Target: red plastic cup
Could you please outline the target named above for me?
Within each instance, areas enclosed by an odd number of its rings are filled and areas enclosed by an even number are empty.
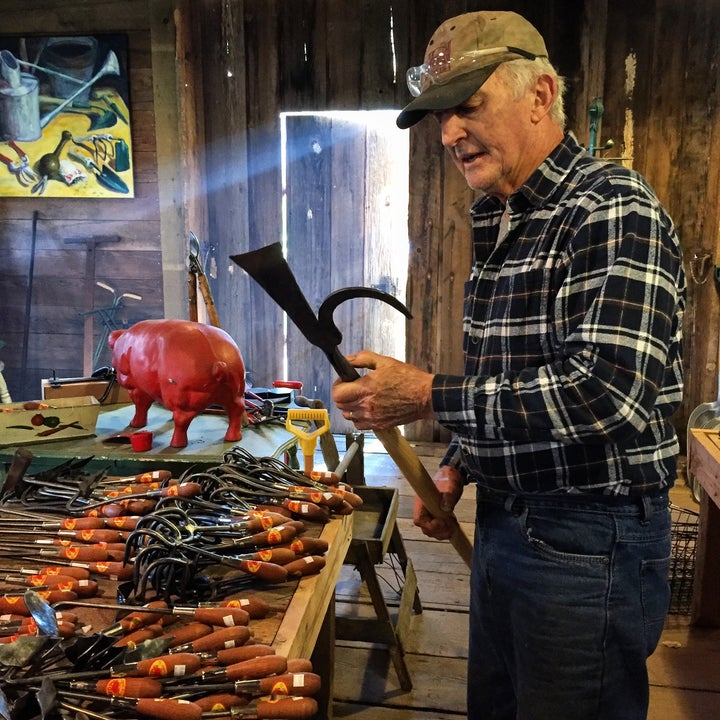
[[[136,431],[130,437],[131,445],[133,450],[139,452],[151,450],[153,439],[153,433],[149,431]]]

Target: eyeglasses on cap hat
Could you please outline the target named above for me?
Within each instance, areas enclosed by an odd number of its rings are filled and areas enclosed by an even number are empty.
[[[396,124],[401,128],[409,128],[429,112],[448,109],[464,102],[481,86],[501,63],[521,58],[547,57],[547,50],[542,36],[526,19],[514,12],[481,11],[462,15],[447,20],[436,30],[427,46],[423,64],[409,69],[406,75],[409,90],[415,98],[401,111]]]

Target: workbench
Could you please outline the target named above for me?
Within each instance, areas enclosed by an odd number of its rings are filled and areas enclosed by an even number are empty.
[[[693,594],[692,620],[693,624],[720,627],[720,435],[717,428],[714,429],[692,429],[688,450],[688,468],[705,492],[701,493]]]
[[[188,446],[174,449],[170,444],[174,428],[171,412],[159,404],[153,404],[148,412],[148,423],[143,429],[153,432],[153,446],[146,452],[136,452],[131,449],[129,435],[138,429],[129,427],[134,414],[134,406],[130,404],[102,405],[99,413],[94,436],[65,440],[54,440],[26,445],[40,464],[55,464],[74,457],[93,457],[92,466],[102,465],[108,467],[109,474],[128,474],[132,472],[142,472],[145,467],[174,471],[173,475],[192,464],[217,464],[222,461],[223,454],[237,444],[256,457],[271,457],[282,458],[285,453],[296,450],[297,438],[279,422],[261,423],[243,428],[243,438],[237,442],[225,442],[224,437],[227,427],[227,419],[224,414],[210,412],[202,413],[193,419],[188,430]],[[16,446],[0,447],[0,462],[11,460]]]
[[[29,473],[55,465],[67,459],[93,457],[91,465],[109,468],[109,475],[123,475],[155,469],[170,469],[176,478],[189,466],[220,464],[224,451],[239,445],[257,457],[280,457],[295,447],[296,438],[280,424],[261,424],[244,428],[242,441],[227,443],[223,439],[227,423],[225,416],[210,414],[197,416],[191,424],[188,433],[189,444],[186,448],[169,448],[173,427],[169,411],[155,404],[149,411],[147,429],[154,433],[153,447],[147,452],[134,452],[127,443],[108,442],[108,439],[134,429],[126,427],[134,412],[132,405],[102,407],[97,424],[95,436],[67,441],[57,441],[27,445],[34,457]],[[322,690],[317,699],[319,706],[318,720],[332,718],[332,684],[334,660],[335,618],[334,592],[352,537],[353,515],[337,516],[321,527],[320,536],[328,542],[329,548],[325,556],[326,564],[320,573],[276,586],[265,587],[259,593],[276,611],[266,618],[251,622],[256,641],[272,645],[278,654],[290,658],[311,658],[316,672],[322,676]],[[16,447],[0,448],[0,466],[10,465]],[[106,589],[106,595],[112,595],[113,589]]]

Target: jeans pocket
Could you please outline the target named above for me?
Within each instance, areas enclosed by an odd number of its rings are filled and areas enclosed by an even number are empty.
[[[648,657],[655,650],[663,629],[670,601],[669,571],[670,565],[670,557],[649,559],[641,561],[641,586],[644,628],[646,647]]]
[[[584,532],[583,524],[568,524],[554,517],[547,517],[543,514],[525,511],[521,517],[526,539],[533,549],[548,559],[567,565],[606,566],[610,564],[610,553],[605,551],[607,545],[602,539],[603,533],[592,535],[592,531]]]

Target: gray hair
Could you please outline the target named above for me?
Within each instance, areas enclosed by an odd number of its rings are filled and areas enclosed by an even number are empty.
[[[550,116],[561,128],[565,129],[566,119],[564,104],[565,81],[546,57],[538,57],[534,60],[524,59],[512,60],[501,64],[495,71],[502,81],[513,90],[515,98],[519,99],[527,91],[531,89],[542,74],[548,74],[556,80],[558,88],[558,94],[550,110]]]

